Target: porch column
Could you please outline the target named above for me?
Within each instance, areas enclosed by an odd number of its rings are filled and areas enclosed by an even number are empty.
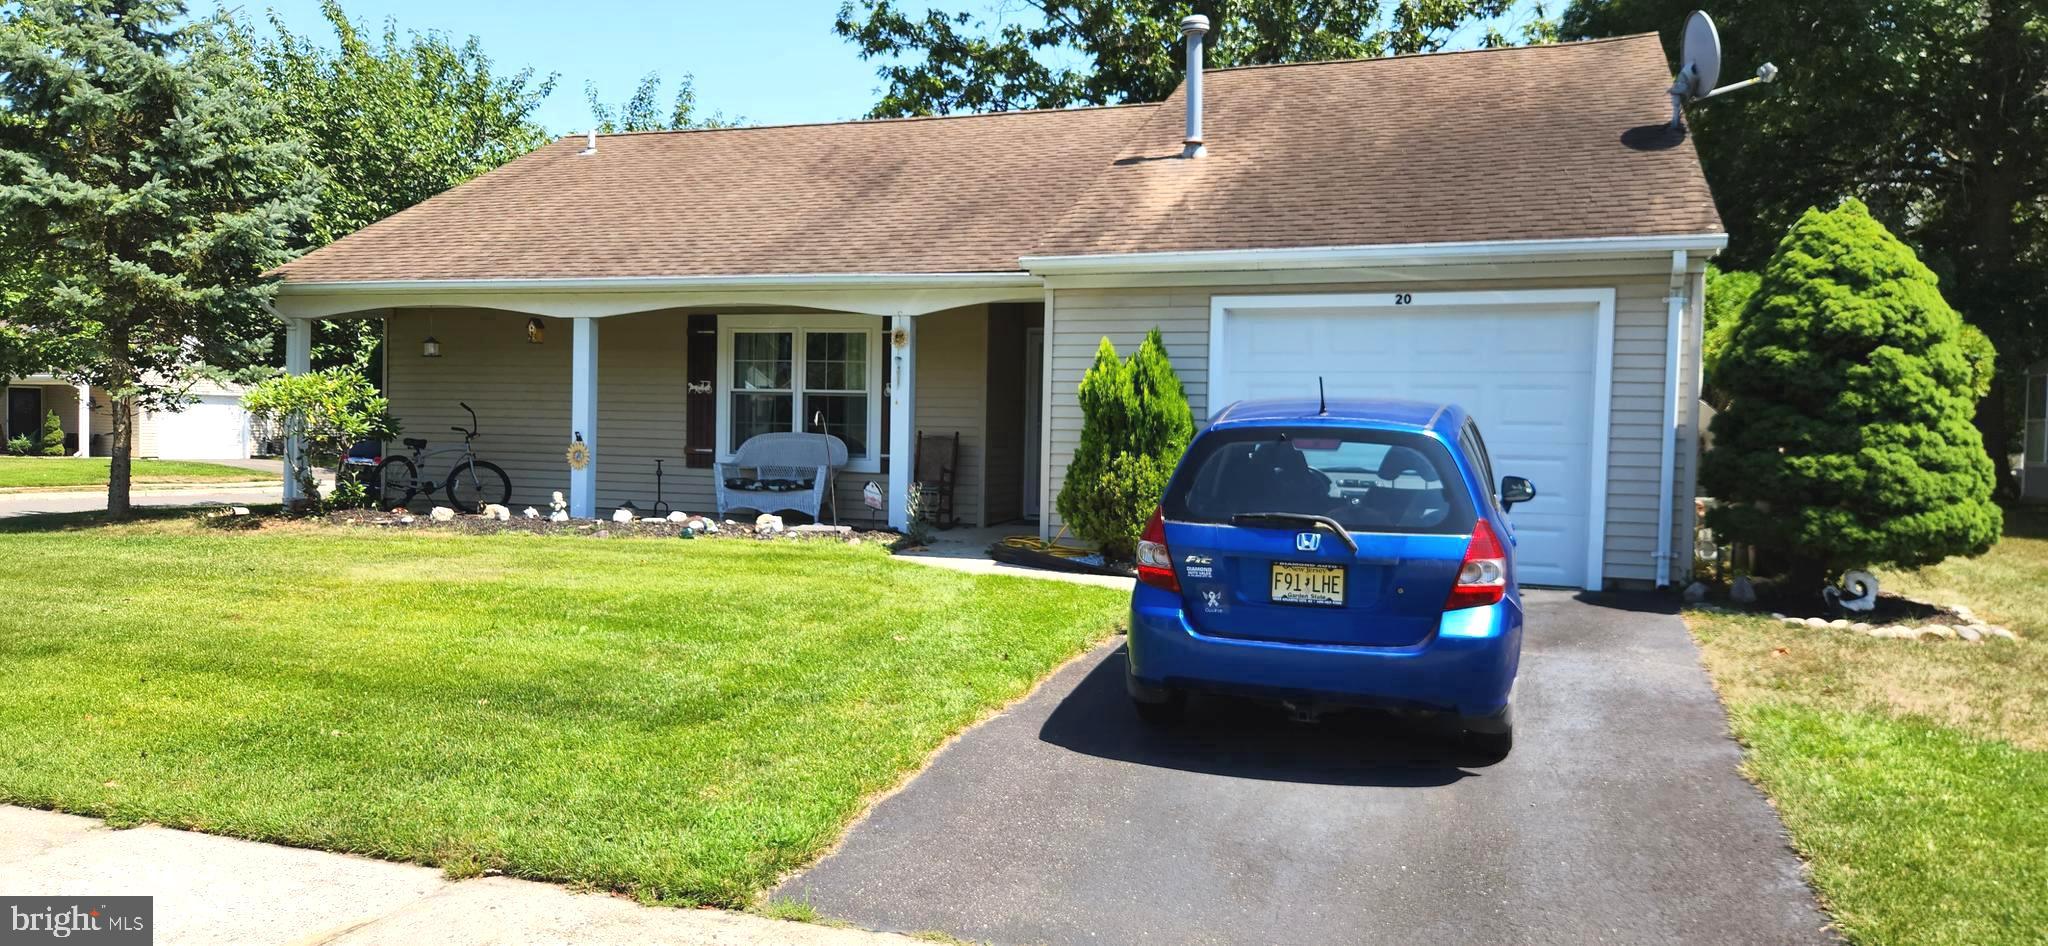
[[[915,422],[916,322],[914,317],[898,315],[892,318],[890,346],[890,430],[888,488],[888,525],[901,531],[908,526],[907,500],[914,474],[916,434]]]
[[[589,452],[589,462],[581,469],[570,469],[569,512],[572,517],[589,519],[597,516],[595,476],[599,460],[597,428],[598,325],[594,318],[573,318],[571,417],[571,443],[580,438]]]
[[[310,364],[313,322],[307,319],[285,318],[285,370],[288,375],[298,375],[310,372]],[[301,496],[299,484],[302,444],[296,424],[288,422],[284,447],[283,500],[287,506],[298,500],[319,498]]]
[[[75,457],[90,457],[90,428],[91,414],[90,385],[86,383],[77,383],[75,387],[77,405],[76,432],[78,443]]]

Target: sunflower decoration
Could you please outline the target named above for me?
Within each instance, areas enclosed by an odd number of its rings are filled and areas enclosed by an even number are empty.
[[[587,467],[590,461],[590,452],[588,446],[578,437],[568,448],[565,454],[566,461],[572,470],[581,470]]]

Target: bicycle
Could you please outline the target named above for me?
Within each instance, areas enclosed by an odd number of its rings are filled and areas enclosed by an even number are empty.
[[[495,464],[477,459],[471,442],[479,435],[476,413],[465,403],[458,403],[472,417],[469,428],[456,426],[449,429],[465,436],[463,446],[429,450],[427,440],[407,437],[401,442],[412,451],[410,456],[398,455],[386,457],[375,466],[371,479],[378,507],[387,511],[404,507],[419,495],[430,495],[438,489],[445,491],[450,504],[462,513],[479,513],[486,504],[505,504],[509,502],[511,487],[508,475]],[[445,454],[460,454],[460,459],[452,465],[444,481],[420,480],[418,471],[428,458]]]

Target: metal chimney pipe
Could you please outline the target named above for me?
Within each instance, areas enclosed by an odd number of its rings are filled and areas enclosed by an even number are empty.
[[[586,135],[586,146],[584,150],[579,152],[579,156],[586,156],[595,154],[597,149],[597,132],[595,128],[591,128]]]
[[[1186,114],[1186,134],[1183,154],[1185,158],[1199,157],[1205,153],[1202,126],[1203,97],[1202,90],[1204,34],[1210,29],[1210,20],[1205,16],[1197,14],[1186,17],[1181,22],[1181,29],[1186,41],[1186,78],[1185,82]]]

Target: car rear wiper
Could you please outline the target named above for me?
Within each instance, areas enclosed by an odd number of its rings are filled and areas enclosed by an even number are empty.
[[[1359,552],[1359,546],[1342,524],[1332,517],[1311,514],[1284,512],[1235,513],[1231,518],[1232,524],[1247,524],[1279,522],[1302,523],[1324,528],[1332,532],[1345,543],[1355,557]]]

